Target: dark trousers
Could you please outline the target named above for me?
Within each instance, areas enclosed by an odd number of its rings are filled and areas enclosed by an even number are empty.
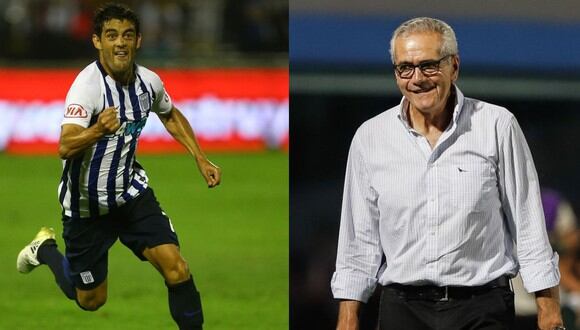
[[[381,296],[379,314],[379,320],[380,330],[393,330],[397,329],[412,330],[477,330],[512,329],[515,316],[514,305],[514,295],[509,287],[502,287],[490,289],[467,297],[451,298],[446,301],[437,301],[425,299],[410,298],[401,291],[384,286]]]

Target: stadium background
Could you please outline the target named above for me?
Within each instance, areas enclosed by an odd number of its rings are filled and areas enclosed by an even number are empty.
[[[166,135],[156,115],[149,118],[137,156],[150,175],[152,186],[180,236],[183,254],[189,262],[204,299],[207,329],[285,329],[288,323],[288,6],[285,0],[202,0],[197,1],[165,0],[119,1],[129,4],[140,16],[144,43],[136,61],[159,72],[175,102],[190,120],[210,158],[223,169],[223,184],[208,192],[192,159]],[[86,0],[2,0],[0,6],[0,220],[3,234],[0,243],[0,262],[4,265],[0,277],[0,329],[174,329],[166,301],[166,291],[161,278],[150,265],[139,262],[122,244],[116,244],[110,252],[108,303],[91,315],[81,311],[60,293],[48,269],[43,267],[26,276],[17,273],[14,264],[17,253],[43,224],[60,229],[60,208],[55,194],[62,167],[56,149],[65,95],[76,74],[97,56],[90,41],[92,31],[91,20],[94,9],[106,1]]]
[[[577,214],[580,206],[580,193],[578,189],[580,156],[577,145],[580,129],[580,3],[573,1],[543,2],[518,0],[514,1],[403,1],[291,0],[290,5],[290,82],[291,104],[290,120],[292,129],[290,163],[290,233],[291,303],[290,324],[292,329],[334,329],[338,304],[332,299],[329,282],[334,268],[344,174],[349,144],[356,128],[365,120],[399,103],[400,94],[395,85],[388,50],[391,33],[403,21],[414,16],[434,16],[448,21],[455,29],[459,44],[461,70],[458,85],[466,95],[504,106],[515,114],[523,129],[533,154],[542,185],[559,191],[570,200]],[[362,329],[373,329],[377,304],[374,300],[363,311]]]

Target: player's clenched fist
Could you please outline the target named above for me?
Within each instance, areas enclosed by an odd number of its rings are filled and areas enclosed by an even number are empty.
[[[98,119],[96,124],[99,130],[104,134],[113,134],[118,130],[120,126],[120,122],[118,116],[116,107],[109,107],[104,110],[99,114]]]

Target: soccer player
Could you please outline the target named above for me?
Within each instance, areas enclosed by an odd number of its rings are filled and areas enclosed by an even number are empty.
[[[108,4],[95,12],[92,41],[100,57],[80,72],[68,92],[58,151],[63,161],[63,171],[59,189],[59,199],[62,206],[63,237],[66,245],[65,257],[57,250],[54,229],[43,227],[34,239],[17,256],[17,269],[24,274],[42,264],[47,264],[54,274],[57,283],[68,298],[76,301],[81,309],[95,311],[105,303],[107,296],[107,276],[108,250],[118,238],[140,259],[148,261],[163,275],[168,291],[170,313],[180,329],[201,329],[203,321],[200,297],[186,262],[180,254],[178,239],[168,216],[162,211],[151,188],[144,168],[136,161],[135,154],[139,136],[151,112],[156,113],[169,133],[191,153],[202,175],[211,189],[220,183],[221,170],[208,160],[198,145],[193,130],[183,115],[172,103],[159,77],[153,72],[135,63],[135,56],[141,44],[139,19],[129,8],[118,4]]]

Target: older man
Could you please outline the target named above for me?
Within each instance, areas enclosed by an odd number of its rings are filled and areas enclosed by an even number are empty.
[[[425,17],[408,20],[394,31],[390,48],[396,81],[403,97],[399,105],[365,122],[355,134],[349,152],[343,202],[336,268],[332,281],[333,296],[340,301],[338,329],[358,329],[358,312],[361,304],[369,299],[377,284],[382,286],[379,321],[381,329],[510,329],[514,317],[514,302],[509,280],[520,271],[527,292],[535,292],[539,313],[537,326],[541,329],[559,329],[562,323],[559,307],[558,288],[559,279],[558,258],[549,245],[543,217],[537,175],[526,141],[514,116],[504,108],[465,97],[456,85],[460,63],[454,30],[443,21]]]

